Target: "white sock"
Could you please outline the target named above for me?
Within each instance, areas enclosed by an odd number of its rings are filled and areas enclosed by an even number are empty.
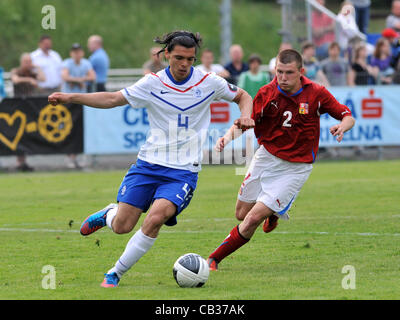
[[[113,208],[109,210],[108,210],[106,219],[106,223],[108,227],[112,230],[113,230],[112,227],[112,222],[114,218],[116,215],[118,208],[119,207],[114,207],[116,208]]]
[[[116,272],[119,278],[133,266],[152,246],[157,238],[152,238],[147,236],[139,229],[132,237],[129,241],[123,253],[113,268],[108,271],[108,273]]]

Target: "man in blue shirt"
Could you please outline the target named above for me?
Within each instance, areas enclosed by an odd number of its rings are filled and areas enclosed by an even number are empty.
[[[96,75],[89,60],[84,58],[84,51],[79,43],[74,43],[70,50],[70,58],[63,61],[62,66],[61,76],[63,81],[62,86],[62,91],[68,93],[87,93],[87,87],[86,83],[89,81],[94,82],[96,78]],[[68,154],[69,159],[67,164],[69,168],[74,169],[80,169],[81,165],[77,162],[77,158],[76,154]]]
[[[89,61],[90,61],[96,74],[96,85],[93,91],[106,91],[105,85],[107,81],[107,75],[109,67],[109,58],[107,54],[103,48],[103,41],[101,36],[97,35],[91,35],[88,40],[88,50],[93,54],[89,57]]]
[[[95,81],[96,75],[89,60],[84,58],[84,51],[78,43],[72,45],[70,52],[70,58],[63,61],[62,66],[62,71],[61,75],[63,80],[62,89],[63,92],[72,93],[86,93],[86,81]]]

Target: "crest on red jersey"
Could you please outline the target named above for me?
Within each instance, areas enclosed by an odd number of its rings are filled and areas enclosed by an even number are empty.
[[[308,114],[309,112],[309,107],[308,103],[300,103],[299,112],[299,114]]]

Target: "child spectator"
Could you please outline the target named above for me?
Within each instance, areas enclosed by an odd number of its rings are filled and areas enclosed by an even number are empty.
[[[371,85],[376,83],[376,79],[379,72],[379,68],[368,65],[367,60],[367,51],[365,45],[360,45],[355,51],[355,58],[349,73],[349,85]]]
[[[328,81],[331,86],[345,86],[350,82],[348,77],[349,73],[349,64],[345,59],[340,57],[340,45],[336,42],[332,42],[329,46],[328,53],[329,57],[321,62],[321,68]]]
[[[387,38],[380,38],[376,44],[375,51],[371,59],[370,64],[371,66],[379,68],[379,82],[383,84],[388,84],[392,83],[392,78],[395,70],[391,66],[391,61],[392,59],[390,43]]]
[[[311,80],[316,82],[327,87],[329,83],[321,69],[320,64],[315,55],[315,46],[311,42],[307,42],[303,44],[302,49],[303,63],[305,70],[305,76]]]

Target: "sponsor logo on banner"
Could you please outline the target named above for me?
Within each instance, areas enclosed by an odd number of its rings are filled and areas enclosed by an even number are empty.
[[[211,116],[211,123],[222,123],[229,122],[230,120],[230,104],[226,102],[214,102],[210,104]]]
[[[82,106],[73,104],[65,105],[60,104],[55,106],[48,104],[47,98],[30,98],[24,99],[16,98],[10,99],[6,98],[0,104],[0,155],[10,155],[22,152],[31,154],[81,153],[83,150],[83,135],[82,112]]]
[[[374,91],[372,88],[369,92],[370,96],[367,98],[362,99],[361,105],[362,103],[362,105],[361,109],[363,118],[380,118],[382,117],[383,109],[383,103],[381,98],[378,98],[374,97]]]

